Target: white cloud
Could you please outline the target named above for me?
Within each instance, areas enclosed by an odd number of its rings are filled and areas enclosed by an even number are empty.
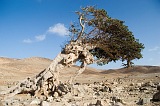
[[[31,43],[34,42],[30,39],[25,39],[24,38],[23,43]]]
[[[156,47],[149,49],[149,51],[157,51],[160,47],[156,46]]]
[[[35,40],[37,41],[41,41],[45,40],[46,36],[45,34],[43,35],[35,36]]]
[[[68,29],[63,25],[65,24],[59,23],[56,24],[50,27],[49,28],[44,34],[40,35],[34,37],[34,40],[29,39],[25,39],[24,38],[23,43],[31,43],[38,42],[42,41],[46,39],[47,35],[51,34],[55,34],[60,36],[64,36],[69,34],[69,33]]]
[[[56,24],[53,26],[49,27],[48,31],[46,32],[56,34],[62,36],[68,35],[69,33],[68,29],[63,25],[65,24],[59,23],[57,24]]]

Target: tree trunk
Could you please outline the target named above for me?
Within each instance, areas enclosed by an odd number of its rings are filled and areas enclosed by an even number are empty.
[[[31,95],[38,96],[44,95],[45,96],[48,98],[49,96],[53,96],[56,91],[60,90],[59,87],[58,88],[60,80],[59,79],[59,72],[62,68],[67,67],[74,65],[77,60],[81,60],[82,63],[79,70],[76,75],[69,80],[71,84],[74,79],[84,71],[87,65],[93,63],[94,59],[92,55],[89,51],[92,47],[87,44],[83,44],[80,42],[70,42],[70,44],[66,45],[65,50],[64,48],[64,53],[59,53],[49,66],[49,67],[40,72],[39,74],[34,77],[25,79],[25,80],[19,83],[15,86],[4,92],[0,92],[7,97],[11,97],[17,94],[22,93],[30,93]]]
[[[13,87],[6,91],[2,92],[1,93],[1,94],[5,94],[5,95],[10,97],[15,95],[19,93],[29,93],[33,95],[43,94],[48,97],[50,93],[51,95],[52,93],[57,86],[58,86],[59,82],[59,72],[60,68],[61,68],[65,67],[62,65],[62,62],[63,58],[67,55],[59,53],[57,56],[52,62],[49,66],[49,67],[40,72],[39,74],[32,78],[28,78],[23,81],[22,81],[19,83],[14,87]]]
[[[131,61],[129,60],[127,60],[127,68],[129,68],[133,65],[131,65]]]
[[[0,93],[6,95],[6,97],[13,96],[19,93],[29,93],[36,96],[40,95],[45,95],[46,97],[51,96],[53,96],[54,92],[58,89],[59,89],[59,71],[63,68],[67,66],[69,67],[75,64],[76,61],[80,60],[82,63],[79,70],[75,76],[70,79],[70,83],[72,83],[73,80],[84,71],[88,63],[89,64],[90,64],[94,62],[94,60],[93,55],[88,51],[94,48],[91,44],[86,43],[82,43],[81,38],[84,32],[85,25],[83,21],[85,20],[83,18],[81,14],[79,21],[80,19],[80,24],[82,28],[82,29],[78,37],[75,41],[71,41],[69,44],[65,45],[63,52],[59,53],[49,66],[49,67],[42,71],[37,75],[34,77],[25,79],[25,80],[19,83],[14,87],[8,90],[9,91],[2,92]]]

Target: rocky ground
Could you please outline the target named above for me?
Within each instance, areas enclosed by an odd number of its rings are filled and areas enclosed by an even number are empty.
[[[106,70],[99,70],[91,68],[87,68],[84,73],[75,80],[73,86],[66,83],[71,76],[73,76],[78,69],[77,65],[73,67],[62,70],[61,69],[60,78],[62,81],[60,87],[61,91],[54,93],[53,97],[47,98],[45,96],[37,97],[31,95],[26,93],[16,95],[12,97],[4,97],[2,94],[0,97],[1,101],[0,106],[136,106],[140,105],[147,106],[160,106],[160,67],[152,66],[136,66],[132,68],[128,69]],[[14,86],[20,81],[28,77],[34,76],[47,67],[48,67],[51,62],[51,60],[43,58],[33,57],[35,58],[20,59],[0,58],[0,92],[7,91],[5,90],[9,89]]]

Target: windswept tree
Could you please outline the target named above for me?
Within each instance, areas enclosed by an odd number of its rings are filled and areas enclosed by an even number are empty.
[[[123,61],[127,60],[127,64],[129,67],[132,60],[138,58],[136,59],[142,58],[141,51],[144,48],[143,45],[136,40],[133,35],[132,32],[129,31],[128,27],[124,25],[124,22],[117,19],[113,19],[107,15],[107,12],[103,9],[97,9],[91,6],[92,7],[86,7],[81,9],[81,11],[75,13],[77,13],[79,17],[79,24],[72,24],[70,30],[71,33],[69,42],[64,47],[60,53],[55,58],[49,66],[34,77],[30,78],[28,78],[19,83],[14,87],[9,89],[8,91],[2,92],[0,94],[4,94],[7,96],[14,96],[15,94],[24,93],[30,93],[31,95],[38,96],[42,96],[42,95],[47,97],[54,96],[55,91],[56,92],[60,95],[61,95],[67,92],[64,85],[59,82],[63,82],[59,79],[59,72],[63,69],[61,68],[69,67],[75,64],[76,60],[81,62],[80,68],[77,72],[76,75],[69,79],[69,83],[73,83],[72,82],[77,76],[83,72],[88,64],[97,63],[102,65],[112,61],[122,60]]]
[[[135,38],[133,34],[124,23],[125,22],[117,19],[115,19],[111,18],[104,9],[97,9],[91,6],[90,7],[86,7],[81,9],[81,11],[75,13],[77,13],[81,18],[81,22],[83,19],[83,24],[86,26],[82,30],[76,25],[71,25],[71,30],[70,30],[72,35],[71,38],[73,40],[81,38],[82,41],[86,43],[90,43],[96,47],[90,51],[96,59],[95,62],[100,65],[104,65],[112,61],[116,62],[117,60],[126,61],[127,61],[127,64],[124,64],[128,67],[131,67],[132,63],[132,60],[142,58],[142,54],[141,53],[144,48],[144,45],[141,43],[139,43],[139,40]],[[84,33],[82,35],[81,32],[83,30]],[[80,35],[82,36],[77,36]]]

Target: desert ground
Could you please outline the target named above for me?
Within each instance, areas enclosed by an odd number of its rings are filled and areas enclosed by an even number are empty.
[[[0,96],[1,101],[0,106],[136,106],[140,105],[147,106],[160,106],[160,103],[158,99],[155,101],[152,97],[157,93],[159,97],[155,97],[160,99],[160,87],[159,89],[160,83],[160,66],[134,66],[134,67],[127,69],[126,68],[109,70],[102,70],[96,69],[89,67],[74,81],[74,85],[72,87],[73,91],[69,92],[64,95],[60,97],[55,94],[53,98],[43,98],[44,100],[37,98],[28,94],[19,94],[9,98],[5,98],[2,96]],[[14,86],[19,82],[29,77],[35,76],[43,70],[49,66],[52,60],[45,58],[36,57],[21,59],[17,59],[0,57],[0,93]],[[72,67],[66,68],[60,71],[60,78],[62,83],[66,83],[70,78],[70,77],[74,75],[79,68],[77,65]]]

